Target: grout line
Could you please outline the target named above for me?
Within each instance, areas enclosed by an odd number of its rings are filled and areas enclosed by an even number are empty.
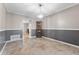
[[[79,48],[79,46],[72,44],[65,42],[54,39],[43,36],[43,38],[53,41],[57,42],[70,46],[77,48]]]
[[[0,53],[1,56],[6,46],[7,42],[5,42],[5,44],[2,49]]]

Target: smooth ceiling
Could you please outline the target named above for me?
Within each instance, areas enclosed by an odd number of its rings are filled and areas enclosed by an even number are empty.
[[[37,14],[38,16],[40,14],[40,10],[39,3],[7,3],[5,4],[4,4],[8,12],[12,13],[17,14],[23,15],[29,17],[37,18]],[[64,9],[68,8],[68,7],[76,5],[77,4],[71,3],[40,3],[42,4],[41,11],[41,13],[45,16],[43,17],[50,15],[51,15]]]

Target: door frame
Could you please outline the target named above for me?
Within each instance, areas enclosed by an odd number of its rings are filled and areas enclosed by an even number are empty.
[[[29,21],[23,21],[22,25],[23,23],[22,28],[22,35],[23,47],[24,45],[24,24],[26,23],[30,24],[28,25],[29,29],[29,39],[32,38],[31,33],[31,27],[32,29],[31,24]]]
[[[29,38],[33,38],[31,36],[31,23],[28,21],[24,21],[23,24],[23,30],[22,30],[24,34],[24,24],[26,23],[30,24],[28,25],[29,29]]]

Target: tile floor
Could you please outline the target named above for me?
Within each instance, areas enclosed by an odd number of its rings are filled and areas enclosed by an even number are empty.
[[[30,39],[26,36],[28,35],[23,36],[26,38],[22,41],[24,41],[23,48],[21,47],[19,47],[19,42],[22,43],[21,41],[16,41],[8,43],[7,44],[3,52],[3,55],[78,55],[79,53],[79,48],[77,48],[70,46],[60,43],[53,41],[48,40],[43,38],[36,38]]]

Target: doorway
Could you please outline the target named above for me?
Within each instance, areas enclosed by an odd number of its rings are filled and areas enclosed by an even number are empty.
[[[29,23],[24,23],[24,35],[25,33],[28,37],[29,33]]]
[[[31,37],[31,23],[28,21],[23,21],[23,40],[26,39],[32,38]]]
[[[30,23],[26,22],[22,24],[24,25],[23,28],[23,35],[24,39],[27,38],[29,38],[29,24]]]

